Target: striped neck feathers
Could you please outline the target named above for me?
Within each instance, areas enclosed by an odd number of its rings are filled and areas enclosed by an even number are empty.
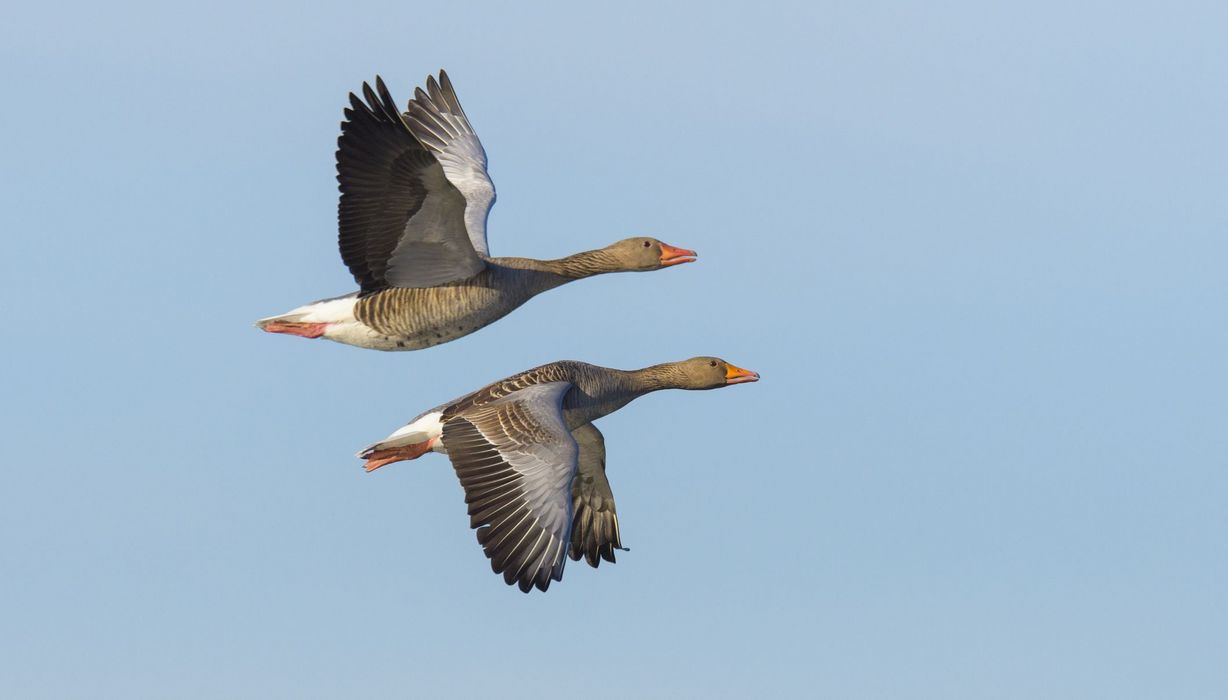
[[[622,260],[605,249],[580,252],[557,260],[542,261],[548,270],[566,279],[581,279],[597,275],[630,270],[629,266]]]
[[[663,363],[628,372],[631,383],[637,394],[642,394],[665,389],[683,389],[700,388],[691,386],[692,382],[688,374],[681,369],[678,363]]]

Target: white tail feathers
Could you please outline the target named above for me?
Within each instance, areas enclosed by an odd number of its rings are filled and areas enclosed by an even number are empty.
[[[383,440],[368,446],[356,455],[360,458],[366,459],[372,452],[426,442],[434,438],[439,438],[442,434],[442,425],[439,420],[443,412],[433,411],[419,417],[407,425],[395,431]],[[442,447],[441,441],[437,441],[435,449]]]
[[[298,307],[281,315],[260,319],[256,322],[257,326],[262,328],[272,322],[309,323],[340,323],[354,320],[353,310],[357,299],[357,292],[343,296],[322,300]]]

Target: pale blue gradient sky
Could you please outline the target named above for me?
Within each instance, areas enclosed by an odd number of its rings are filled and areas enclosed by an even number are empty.
[[[0,696],[16,698],[663,697],[1018,698],[1228,697],[1228,370],[1228,52],[1222,3],[802,3],[755,10],[707,3],[580,6],[458,3],[108,4],[65,2],[10,7],[0,32],[4,185],[0,190],[4,361],[0,376]],[[385,354],[258,333],[251,320],[353,287],[336,254],[333,150],[346,94],[379,71],[400,101],[438,66],[447,67],[487,148],[500,197],[489,222],[494,253],[554,257],[642,233],[701,251],[700,263],[654,274],[609,276],[550,293],[481,333],[422,353]],[[364,475],[351,453],[427,407],[525,367],[564,357],[629,367],[711,353],[764,373],[760,384],[713,392],[656,394],[603,421],[628,554],[597,572],[573,563],[548,594],[524,596],[492,576],[468,526],[460,489],[441,456]]]

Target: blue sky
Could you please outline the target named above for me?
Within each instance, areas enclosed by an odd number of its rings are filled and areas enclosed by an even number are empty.
[[[1215,3],[804,3],[767,6],[426,3],[103,5],[69,2],[14,7],[0,30],[5,179],[0,195],[5,360],[0,375],[0,696],[30,698],[508,697],[1220,698],[1228,694],[1226,294],[1228,145],[1226,11]],[[380,72],[399,101],[439,66],[446,67],[487,150],[500,197],[489,222],[493,253],[551,258],[645,233],[700,252],[700,263],[648,275],[609,275],[549,293],[483,332],[424,352],[387,354],[258,333],[253,319],[354,288],[336,253],[333,149],[346,93]],[[755,386],[653,395],[602,421],[627,552],[597,572],[573,563],[546,595],[524,596],[495,578],[468,528],[461,490],[441,456],[363,474],[353,452],[429,406],[534,364],[568,358],[627,368],[714,353],[764,374]]]

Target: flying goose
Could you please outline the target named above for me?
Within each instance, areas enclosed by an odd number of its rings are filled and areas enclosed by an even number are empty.
[[[265,331],[334,341],[377,350],[417,350],[454,340],[493,323],[538,294],[571,281],[609,272],[648,271],[694,261],[697,253],[647,237],[628,238],[606,247],[554,260],[490,256],[486,236],[487,215],[496,198],[484,150],[460,104],[446,72],[440,71],[439,80],[428,76],[425,93],[420,87],[402,114],[381,79],[377,76],[374,90],[364,82],[361,99],[351,92],[335,154],[341,194],[339,205],[339,245],[342,258],[360,287],[358,292],[319,301],[256,322]]]
[[[471,525],[495,572],[527,594],[534,586],[545,592],[552,580],[561,580],[567,555],[597,568],[601,559],[614,563],[614,550],[622,548],[613,496],[605,472],[604,438],[592,422],[615,411],[641,395],[663,389],[709,389],[759,380],[759,375],[714,357],[700,357],[627,371],[570,361],[559,361],[522,372],[420,414],[407,425],[359,453],[368,472],[397,461],[415,459],[431,451],[447,454],[465,491]]]

